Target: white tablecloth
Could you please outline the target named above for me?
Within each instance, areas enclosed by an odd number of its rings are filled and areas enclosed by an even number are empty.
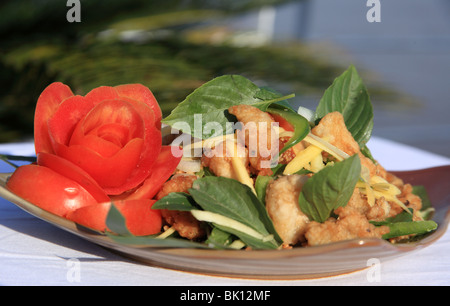
[[[30,215],[6,200],[0,198],[0,285],[165,285],[190,285],[195,286],[226,285],[280,285],[284,286],[297,285],[450,285],[450,231],[434,244],[426,248],[386,262],[381,262],[378,278],[369,277],[369,269],[335,277],[307,280],[279,281],[247,280],[208,276],[176,271],[137,263],[114,254],[105,249],[57,228]],[[392,170],[410,170],[450,164],[450,159],[379,138],[373,137],[368,145],[372,153],[385,168]],[[33,145],[29,143],[0,145],[0,153],[23,155],[33,154]],[[5,172],[9,169],[0,162],[0,171]]]

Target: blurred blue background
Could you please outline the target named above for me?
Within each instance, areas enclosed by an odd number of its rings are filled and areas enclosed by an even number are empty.
[[[32,137],[32,121],[35,102],[40,92],[52,81],[61,81],[71,86],[76,93],[84,94],[96,86],[138,82],[147,85],[155,94],[165,114],[194,89],[215,76],[230,73],[243,74],[259,84],[266,85],[284,93],[296,92],[295,106],[302,105],[314,109],[324,90],[353,62],[369,89],[375,111],[374,135],[407,144],[450,157],[450,124],[448,120],[450,87],[450,2],[446,0],[381,0],[381,22],[369,23],[365,16],[370,8],[365,0],[307,0],[285,1],[267,0],[251,1],[200,0],[130,1],[81,0],[81,23],[69,23],[66,18],[67,10],[66,1],[54,0],[3,0],[0,7],[0,142],[28,140]]]

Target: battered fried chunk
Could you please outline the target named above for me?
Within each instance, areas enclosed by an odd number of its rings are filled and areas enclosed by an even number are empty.
[[[246,139],[237,139],[246,145],[248,151],[250,164],[255,174],[270,168],[270,162],[272,157],[277,156],[279,143],[276,131],[273,125],[275,122],[270,114],[266,113],[255,107],[250,105],[237,105],[229,108],[228,111],[232,114],[244,125],[245,132],[241,136]]]
[[[370,238],[368,237],[380,238],[385,234],[389,232],[389,228],[385,226],[376,227],[372,224],[370,224],[366,217],[353,210],[346,210],[344,214],[343,207],[336,209],[336,213],[340,214],[338,219],[332,218],[329,219],[323,223],[320,223],[313,221],[308,224],[305,236],[309,246],[325,244],[334,242],[359,238]]]
[[[330,112],[322,118],[317,126],[312,129],[313,134],[322,138],[327,138],[329,143],[350,155],[358,154],[362,165],[368,169],[371,175],[377,175],[385,178],[387,174],[385,170],[379,165],[374,163],[360,152],[360,147],[346,127],[343,115],[339,112]]]
[[[276,230],[282,239],[285,245],[294,245],[299,242],[304,240],[304,236],[309,219],[301,210],[298,204],[298,197],[304,184],[308,177],[303,175],[297,175],[293,175],[280,177],[268,185],[266,193],[266,208],[270,217],[272,220]]]
[[[239,179],[232,164],[232,158],[239,158],[248,171],[249,166],[248,151],[239,144],[235,144],[235,142],[231,140],[227,140],[218,144],[211,150],[210,154],[204,154],[201,159],[203,167],[207,167],[217,176],[225,177],[235,179]],[[240,149],[244,153],[242,157],[238,154]]]
[[[181,236],[191,240],[199,239],[205,235],[205,232],[200,222],[192,216],[192,214],[188,211],[161,210],[162,216],[166,223],[173,227],[179,234]],[[173,176],[171,180],[167,181],[157,195],[156,197],[157,201],[172,192],[187,192],[192,187],[193,183],[197,178],[195,175],[178,174],[178,175]]]

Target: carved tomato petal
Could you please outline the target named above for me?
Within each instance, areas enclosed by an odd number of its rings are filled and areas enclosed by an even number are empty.
[[[35,111],[34,122],[34,131],[35,147],[36,153],[43,152],[53,153],[50,137],[48,130],[48,120],[54,115],[62,101],[73,96],[71,89],[66,85],[59,82],[56,82],[49,85],[41,94],[37,102]]]

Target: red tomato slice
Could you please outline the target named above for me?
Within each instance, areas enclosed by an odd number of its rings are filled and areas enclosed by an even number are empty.
[[[61,102],[66,99],[73,96],[71,89],[67,86],[59,82],[56,82],[49,85],[41,94],[36,105],[34,121],[34,136],[36,153],[43,152],[53,153],[47,123],[50,118],[51,118],[58,108]]]
[[[160,128],[160,124],[162,117],[162,113],[159,105],[156,99],[150,89],[145,86],[141,84],[128,84],[124,85],[120,85],[115,87],[116,90],[120,97],[125,97],[137,101],[143,102],[147,104],[153,111],[155,115],[155,123],[157,128]]]
[[[101,86],[91,90],[90,92],[85,95],[85,98],[95,105],[105,100],[110,100],[119,99],[120,97],[118,93],[115,89],[114,87],[106,86]]]
[[[157,160],[152,167],[150,175],[138,189],[127,197],[126,200],[139,199],[152,199],[156,195],[163,185],[170,177],[174,172],[180,161],[182,156],[176,157],[171,153],[172,146],[163,146]]]
[[[290,124],[287,120],[276,114],[271,114],[271,115],[276,122],[278,122],[280,127],[287,131],[295,131],[295,130],[292,124]]]
[[[82,96],[73,96],[63,101],[53,115],[48,121],[48,130],[52,143],[54,151],[56,151],[54,147],[55,143],[68,144],[72,136],[73,131],[79,122],[90,112],[94,105]]]
[[[162,221],[161,212],[158,210],[152,210],[151,208],[156,201],[152,200],[132,200],[128,201],[118,201],[113,203],[124,217],[126,221],[126,225],[131,234],[138,236],[144,236],[156,234],[160,232],[162,227]],[[107,215],[112,204],[108,202],[86,207],[83,207],[74,211],[67,216],[68,219],[83,226],[99,231],[103,231],[107,230],[106,221]]]
[[[155,114],[151,108],[147,104],[132,100],[127,100],[138,112],[141,116],[145,124],[144,139],[144,144],[139,164],[135,169],[128,179],[126,184],[122,185],[127,188],[116,189],[118,188],[107,188],[107,193],[117,195],[123,193],[124,191],[132,189],[141,184],[148,176],[151,172],[152,167],[160,152],[162,143],[162,137],[160,128],[158,126],[161,124],[155,123]]]
[[[105,158],[87,147],[79,145],[68,146],[60,145],[57,148],[57,154],[75,164],[84,170],[104,189],[107,194],[112,194],[108,191],[117,189],[122,190],[121,193],[130,189],[126,184],[132,173],[137,166],[141,155],[143,144],[142,139],[135,138],[131,141],[115,155],[109,158]]]
[[[65,217],[68,213],[81,207],[93,205],[98,203],[92,195],[78,183],[57,173],[49,168],[32,164],[19,167],[16,170],[7,182],[7,188],[17,195],[45,210],[60,216]]]
[[[95,198],[97,202],[108,202],[110,199],[104,191],[92,177],[86,172],[82,169],[71,162],[58,156],[51,154],[41,152],[37,156],[37,164],[51,169],[67,178],[71,179],[79,184],[84,188]]]

